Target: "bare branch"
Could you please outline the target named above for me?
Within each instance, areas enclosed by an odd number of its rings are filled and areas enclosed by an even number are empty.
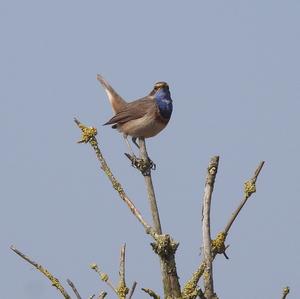
[[[142,288],[142,289],[145,293],[150,294],[148,295],[155,299],[160,299],[160,295],[159,297],[155,292],[150,289],[148,289]]]
[[[98,297],[96,298],[99,299],[104,299],[106,297],[107,293],[108,292],[101,291]],[[91,297],[90,295],[88,299],[94,299],[96,295],[94,293]]]
[[[110,280],[108,275],[100,270],[98,265],[94,263],[95,264],[91,264],[90,267],[93,270],[99,275],[99,278],[109,286],[118,297],[119,295],[117,289],[114,287]]]
[[[70,279],[67,279],[67,282],[72,289],[75,294],[77,298],[78,299],[82,299],[78,291],[77,290],[77,289],[74,284]]]
[[[103,291],[99,294],[98,299],[104,299],[106,297],[107,293]]]
[[[203,202],[203,224],[202,228],[203,234],[203,251],[205,267],[204,284],[204,293],[206,298],[210,299],[214,297],[213,276],[213,266],[212,262],[213,260],[211,244],[212,245],[211,239],[210,226],[210,210],[211,204],[212,194],[214,187],[215,178],[218,170],[219,157],[216,156],[211,158],[208,168],[204,193]]]
[[[128,298],[129,299],[131,299],[135,290],[136,286],[137,286],[137,282],[135,280],[134,282],[129,293]]]
[[[31,259],[20,251],[14,246],[13,245],[9,248],[22,258],[32,265],[45,276],[51,281],[52,285],[58,289],[65,299],[71,299],[71,298],[67,292],[61,284],[59,280],[55,277],[45,268],[44,267],[33,260]]]
[[[81,130],[82,132],[81,140],[77,143],[90,143],[90,144],[95,152],[98,160],[100,164],[102,169],[112,184],[113,188],[117,191],[120,197],[127,205],[132,213],[144,227],[147,234],[150,234],[155,240],[156,234],[154,230],[143,218],[141,214],[130,199],[126,194],[123,188],[119,182],[115,177],[112,172],[105,160],[100,149],[96,138],[97,132],[96,128],[91,127],[87,127],[81,123],[75,117],[74,121]]]
[[[258,177],[265,162],[263,160],[258,166],[256,169],[254,174],[252,178],[246,182],[245,181],[244,190],[244,198],[238,207],[232,215],[227,224],[224,230],[225,235],[227,235],[233,223],[237,217],[243,207],[252,194],[256,192],[256,184],[255,186]]]
[[[125,254],[126,244],[125,244],[121,247],[120,256],[120,262],[119,279],[119,283],[117,289],[116,288],[119,298],[121,299],[125,299],[127,294],[128,294],[129,290],[126,285],[125,278]]]
[[[151,168],[148,168],[148,171],[143,173],[145,180],[149,203],[153,221],[153,225],[157,233],[162,236],[156,237],[156,244],[152,244],[154,251],[159,255],[160,259],[160,264],[165,294],[165,297],[172,297],[179,298],[181,295],[181,290],[177,273],[175,258],[175,252],[178,246],[178,243],[175,243],[169,235],[162,235],[162,230],[160,220],[155,193],[152,180],[151,173]],[[147,152],[145,138],[139,138],[139,144],[141,157],[143,161],[150,161],[150,159]],[[162,251],[158,248],[162,247]],[[165,253],[168,252],[168,257]],[[161,254],[163,250],[165,252]]]
[[[147,189],[148,199],[149,200],[153,223],[155,229],[158,234],[162,234],[162,230],[160,220],[159,213],[157,205],[156,198],[153,185],[151,174],[151,170],[147,175],[144,175],[146,185]],[[141,157],[144,161],[148,161],[149,157],[147,152],[145,140],[144,138],[139,138],[139,142]]]
[[[125,244],[121,247],[120,254],[120,266],[119,275],[120,279],[119,284],[125,285],[126,284],[125,281],[125,256],[126,244]]]
[[[285,299],[289,293],[290,292],[290,288],[288,286],[284,288],[283,291],[282,299]]]

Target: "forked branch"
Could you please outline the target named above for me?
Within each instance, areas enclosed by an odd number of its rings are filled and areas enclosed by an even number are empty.
[[[256,192],[256,188],[255,184],[264,164],[264,161],[262,161],[255,170],[254,174],[251,179],[246,182],[244,186],[244,197],[241,202],[241,203],[232,215],[229,220],[223,231],[219,233],[216,239],[212,240],[213,248],[213,260],[217,254],[223,253],[226,248],[225,243],[226,238],[232,225],[237,217],[239,213],[247,201],[254,192]],[[182,292],[183,297],[187,299],[195,299],[197,295],[197,285],[205,270],[205,263],[201,262],[196,271],[193,273],[191,278],[185,285]]]
[[[177,273],[175,257],[175,253],[178,245],[169,235],[163,235],[160,220],[154,188],[151,175],[151,169],[149,169],[147,174],[143,174],[145,181],[151,213],[155,230],[160,236],[156,239],[156,243],[153,243],[152,246],[155,252],[159,255],[161,271],[165,294],[165,298],[179,298],[181,295],[181,290],[179,282],[179,278]],[[139,138],[139,144],[141,157],[143,161],[149,161],[150,159],[147,152],[145,140],[144,138]]]
[[[119,182],[115,177],[106,162],[98,145],[97,139],[96,138],[97,132],[96,128],[92,128],[87,127],[75,119],[75,122],[82,131],[82,136],[79,143],[90,143],[90,144],[95,152],[98,160],[100,162],[101,168],[107,176],[111,182],[113,187],[118,193],[120,197],[127,205],[134,215],[144,227],[146,232],[152,236],[155,241],[153,248],[156,248],[155,252],[160,256],[161,269],[165,294],[165,297],[176,298],[180,298],[181,294],[178,275],[177,274],[175,259],[175,254],[178,244],[168,235],[161,234],[161,230],[158,212],[156,204],[155,196],[150,174],[144,175],[146,179],[147,187],[151,209],[153,212],[152,216],[154,220],[155,229],[149,225],[144,219],[133,203],[126,194],[123,188]],[[149,159],[143,138],[140,142],[142,158],[146,161],[149,161]]]
[[[124,190],[120,183],[113,174],[102,154],[102,153],[98,145],[98,142],[96,138],[97,132],[96,128],[91,127],[87,127],[81,123],[75,117],[74,121],[81,130],[82,132],[81,140],[77,143],[89,143],[92,147],[100,164],[101,168],[104,172],[112,184],[113,188],[118,192],[119,196],[127,205],[132,213],[144,227],[147,234],[150,234],[155,240],[156,236],[156,231],[146,222],[139,211],[127,195]]]

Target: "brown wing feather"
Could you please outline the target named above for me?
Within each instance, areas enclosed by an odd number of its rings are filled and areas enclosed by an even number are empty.
[[[126,104],[122,110],[120,111],[107,122],[103,125],[116,124],[120,124],[125,123],[131,120],[137,119],[142,117],[148,113],[156,109],[156,104],[154,99],[152,98],[145,97],[145,98],[140,99]]]

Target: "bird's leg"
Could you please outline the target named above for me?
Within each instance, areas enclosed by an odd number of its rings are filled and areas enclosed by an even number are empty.
[[[126,153],[125,152],[125,156],[131,161],[133,167],[134,167],[139,169],[141,164],[141,162],[142,160],[135,155],[129,142],[127,138],[128,137],[125,133],[123,136],[128,147],[130,152],[130,154]]]
[[[136,157],[129,142],[127,138],[128,136],[124,134],[123,136],[127,145],[132,156],[132,157]]]
[[[140,148],[140,147],[136,140],[137,140],[137,137],[132,137],[132,142],[136,145],[139,150]]]

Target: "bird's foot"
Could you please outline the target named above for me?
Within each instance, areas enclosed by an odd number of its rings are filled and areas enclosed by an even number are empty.
[[[134,155],[131,155],[127,153],[125,153],[125,155],[131,162],[133,167],[134,167],[141,171],[141,173],[145,176],[146,176],[150,175],[151,171],[152,170],[156,170],[156,166],[154,162],[149,158],[148,157],[148,161],[142,160],[144,159],[139,158]]]

